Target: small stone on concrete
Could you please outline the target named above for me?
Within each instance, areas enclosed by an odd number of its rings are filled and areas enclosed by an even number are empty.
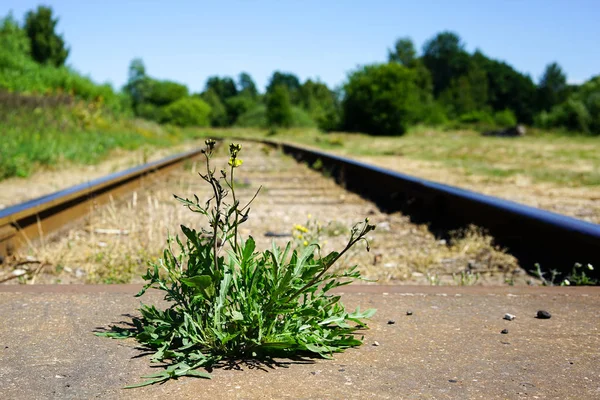
[[[502,330],[501,333],[504,334],[508,334],[508,328],[507,330],[506,328]]]
[[[374,341],[373,344],[373,346],[379,346],[380,345],[378,341]]]
[[[413,312],[409,310],[409,311],[406,312],[406,315],[411,316],[409,315],[413,315]]]
[[[543,310],[539,310],[536,317],[539,319],[549,319],[551,318],[551,314],[547,311]]]
[[[395,324],[395,320],[388,320],[387,324],[391,325]]]
[[[503,318],[504,319],[510,321],[514,320],[516,318],[515,315],[509,314],[511,313],[506,313]]]

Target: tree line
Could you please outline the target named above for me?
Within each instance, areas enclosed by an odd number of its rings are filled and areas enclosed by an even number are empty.
[[[565,71],[555,62],[549,63],[538,82],[504,62],[491,58],[479,50],[469,53],[462,39],[455,32],[440,32],[427,41],[419,53],[410,37],[399,38],[388,51],[387,60],[358,68],[350,73],[342,86],[334,89],[317,80],[309,79],[303,82],[291,72],[274,71],[264,93],[260,92],[249,73],[242,72],[237,77],[213,76],[207,79],[204,90],[192,94],[184,83],[156,79],[149,75],[141,58],[132,60],[127,84],[118,92],[106,85],[97,85],[64,65],[70,51],[62,36],[56,33],[57,20],[49,7],[40,6],[26,14],[23,24],[19,24],[10,14],[0,22],[0,89],[26,92],[67,90],[87,100],[101,99],[114,110],[163,123],[185,126],[208,126],[221,127],[238,126],[268,128],[287,127],[316,127],[325,131],[339,130],[377,135],[401,135],[412,125],[421,124],[436,126],[512,126],[518,123],[548,128],[559,128],[587,134],[600,134],[600,75],[580,85],[568,85]]]

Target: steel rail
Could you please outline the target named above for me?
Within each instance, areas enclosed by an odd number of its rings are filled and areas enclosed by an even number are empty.
[[[0,260],[14,253],[18,248],[28,244],[33,243],[43,235],[45,236],[57,231],[85,215],[95,206],[107,203],[111,198],[116,198],[135,189],[143,186],[149,177],[156,178],[167,173],[187,161],[200,155],[202,150],[192,150],[106,176],[12,206],[0,210]]]
[[[442,237],[451,230],[467,226],[471,224],[484,228],[493,236],[495,244],[505,248],[519,260],[522,267],[531,271],[538,262],[544,271],[556,270],[565,273],[570,272],[575,263],[590,264],[596,269],[586,271],[587,276],[600,277],[600,225],[510,201],[443,184],[437,183],[306,147],[277,141],[268,140],[262,142],[279,147],[283,152],[324,171],[348,190],[359,194],[375,203],[383,210],[389,212],[400,211],[409,216],[413,222],[429,224],[430,230]]]

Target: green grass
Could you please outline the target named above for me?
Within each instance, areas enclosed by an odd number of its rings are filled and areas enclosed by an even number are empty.
[[[314,129],[294,129],[278,131],[271,139],[296,142],[351,156],[393,156],[425,161],[443,168],[451,169],[459,175],[478,175],[493,181],[501,182],[516,175],[521,175],[529,178],[534,182],[550,182],[564,187],[600,186],[600,137],[577,136],[537,131],[528,136],[520,138],[506,138],[484,137],[477,132],[468,130],[446,131],[423,127],[414,127],[405,136],[393,137],[375,137],[362,134],[346,133],[322,133]],[[216,136],[267,137],[267,131],[247,129],[230,129],[228,130],[212,130]]]
[[[194,138],[195,134],[184,135],[181,130],[170,127],[164,127],[145,121],[115,117],[93,103],[79,102],[73,105],[61,105],[43,108],[39,107],[8,108],[0,106],[0,130],[2,137],[0,144],[0,180],[15,176],[26,177],[37,170],[45,168],[59,169],[76,164],[95,164],[106,158],[110,152],[116,149],[133,150],[148,146],[165,147],[177,144],[188,138]]]

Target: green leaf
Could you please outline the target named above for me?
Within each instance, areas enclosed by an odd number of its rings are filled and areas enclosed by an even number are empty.
[[[107,337],[115,339],[124,339],[135,336],[135,332],[131,331],[133,330],[113,326],[112,328],[111,326],[111,331],[105,332],[94,332],[95,336],[103,337]]]
[[[237,311],[232,311],[231,316],[234,321],[240,321],[244,320],[244,317],[241,312]]]
[[[326,319],[320,322],[319,325],[328,325],[334,323],[342,322],[345,321],[345,317],[343,316],[337,316],[337,315]]]
[[[368,309],[361,313],[359,308],[358,306],[354,313],[349,314],[349,317],[352,318],[363,319],[372,317],[376,312],[376,309]]]
[[[181,282],[190,287],[202,290],[207,288],[212,285],[212,280],[210,276],[206,275],[199,275],[201,276],[196,276],[189,278],[181,278]]]
[[[198,377],[207,379],[211,379],[213,377],[209,374],[201,371],[195,370],[189,370],[184,374],[187,376]]]
[[[242,256],[242,262],[249,260],[252,256],[254,252],[256,245],[254,240],[251,235],[245,242],[245,244]]]

